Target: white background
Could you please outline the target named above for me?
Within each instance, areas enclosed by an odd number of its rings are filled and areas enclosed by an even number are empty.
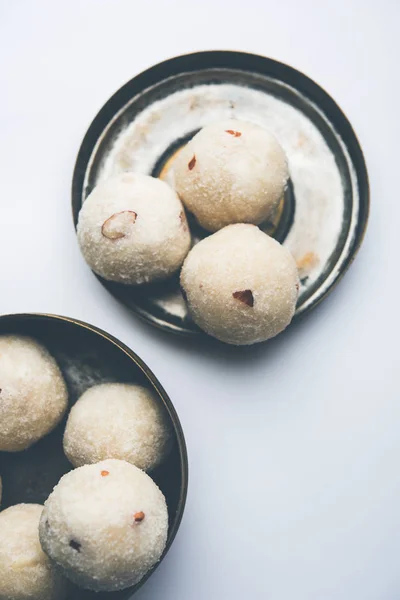
[[[187,439],[190,461],[190,486],[187,507],[181,530],[166,560],[137,596],[138,600],[396,600],[400,597],[400,534],[399,279],[399,106],[400,2],[396,0],[180,0],[116,1],[88,0],[40,1],[0,0],[0,313],[31,311],[51,312],[80,318],[108,330],[134,349],[151,367],[168,392],[179,413]],[[272,342],[245,350],[200,346],[158,331],[136,319],[104,290],[82,261],[76,242],[70,207],[70,186],[75,157],[87,126],[109,96],[132,76],[155,63],[175,55],[202,49],[238,49],[266,55],[290,64],[312,77],[336,99],[352,122],[364,149],[371,179],[372,209],[368,232],[358,258],[340,285],[315,312]]]

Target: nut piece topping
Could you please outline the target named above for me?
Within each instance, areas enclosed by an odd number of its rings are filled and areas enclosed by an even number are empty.
[[[109,475],[109,471],[105,470],[102,470],[101,472],[101,476],[104,477],[108,476]]]
[[[134,519],[136,523],[142,522],[144,520],[145,516],[144,512],[141,511],[134,514]]]
[[[196,157],[194,154],[192,158],[188,164],[189,171],[190,169],[191,171],[194,167],[196,163]]]
[[[80,553],[81,545],[80,543],[72,539],[71,541],[70,539],[69,545],[71,548],[75,550],[79,553]]]
[[[131,225],[135,223],[137,217],[137,213],[133,211],[128,210],[126,211],[122,211],[114,214],[105,221],[102,226],[101,231],[103,236],[111,240],[115,240],[120,239],[124,237],[129,233]]]
[[[227,134],[228,132],[229,134],[234,136],[235,137],[239,137],[243,134],[241,132],[232,130],[225,130]]]
[[[245,304],[250,307],[254,307],[254,299],[253,294],[251,290],[247,289],[248,290],[237,291],[232,294],[234,298]]]

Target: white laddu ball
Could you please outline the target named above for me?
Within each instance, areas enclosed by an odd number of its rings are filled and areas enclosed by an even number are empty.
[[[273,135],[263,128],[252,123],[235,120],[228,120],[208,125],[199,131],[177,156],[174,167],[175,188],[186,207],[194,214],[201,226],[213,232],[231,223],[246,223],[259,224],[269,217],[283,196],[289,175],[285,153]]]
[[[0,451],[21,451],[27,448],[51,431],[59,422],[66,411],[68,400],[67,388],[61,372],[54,359],[44,347],[36,341],[28,337],[9,335],[2,335],[0,339]]]
[[[172,443],[172,433],[168,415],[155,394],[150,390],[138,385],[114,383],[107,383],[94,386],[86,391],[79,399],[70,412],[64,436],[64,450],[67,457],[75,467],[97,462],[109,458],[125,460],[146,471],[155,468],[166,456]]]
[[[184,263],[181,274],[181,284],[193,319],[204,331],[224,342],[239,345],[264,341],[276,335],[286,328],[293,316],[298,295],[299,281],[296,263],[289,251],[254,225],[236,224],[226,227],[201,241],[192,249]]]
[[[7,509],[0,513],[0,600],[63,600],[66,596],[68,589],[68,584],[61,574],[53,567],[51,562],[42,549],[39,540],[39,520],[44,506],[33,504],[20,504]]]
[[[85,201],[79,214],[77,230],[79,244],[85,260],[95,273],[107,280],[128,284],[140,284],[166,278],[179,269],[190,248],[191,238],[183,206],[174,190],[162,181],[142,174],[122,173],[96,186]]]
[[[168,528],[168,513],[164,496],[152,479],[144,472],[126,461],[110,459],[96,464],[82,466],[64,475],[46,502],[39,527],[40,539],[43,549],[59,566],[67,577],[80,586],[95,591],[116,591],[136,584],[159,561],[166,544]]]

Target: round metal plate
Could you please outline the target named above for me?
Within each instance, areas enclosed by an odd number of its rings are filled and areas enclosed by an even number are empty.
[[[59,316],[30,314],[0,316],[0,334],[15,334],[32,336],[46,346],[57,361],[62,371],[68,387],[70,405],[74,404],[79,396],[90,386],[104,382],[138,383],[152,389],[167,411],[175,434],[174,448],[166,460],[150,474],[166,497],[169,515],[169,528],[167,544],[162,559],[170,547],[179,528],[185,506],[188,482],[188,465],[185,441],[179,419],[170,399],[154,375],[136,354],[112,336],[95,327],[79,321]],[[61,477],[73,468],[64,455],[62,442],[67,415],[57,428],[26,451],[13,453],[0,452],[0,474],[3,480],[2,509],[20,503],[34,503],[43,504]],[[128,600],[153,573],[155,567],[135,586],[117,593],[98,593],[80,589],[72,585],[66,600],[105,600],[111,598]]]
[[[80,148],[73,177],[72,202],[75,226],[83,202],[95,185],[115,173],[130,170],[161,177],[173,185],[173,160],[179,150],[193,134],[206,124],[220,119],[231,118],[253,121],[268,129],[278,138],[288,157],[290,173],[289,185],[276,214],[262,228],[289,248],[298,263],[301,282],[296,317],[309,312],[325,297],[346,271],[361,243],[367,224],[369,208],[369,194],[367,170],[359,143],[348,120],[332,98],[313,81],[291,67],[267,58],[237,52],[213,51],[182,56],[160,63],[132,79],[113,95],[93,121]],[[179,290],[179,274],[167,281],[145,286],[126,286],[99,279],[113,295],[146,320],[164,329],[179,333],[196,335],[202,333],[192,321]],[[206,235],[189,216],[195,242]]]

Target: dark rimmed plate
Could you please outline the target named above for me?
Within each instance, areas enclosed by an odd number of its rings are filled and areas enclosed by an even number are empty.
[[[226,118],[237,118],[256,122],[274,133],[287,153],[290,170],[290,184],[278,211],[262,228],[289,248],[295,257],[300,271],[301,284],[296,316],[308,313],[329,293],[350,265],[362,241],[367,224],[369,208],[369,192],[367,171],[361,148],[349,122],[339,107],[327,93],[309,78],[291,67],[267,58],[238,52],[210,51],[177,57],[156,65],[132,79],[111,97],[95,118],[84,139],[78,155],[73,178],[72,203],[75,227],[82,204],[96,183],[116,173],[131,170],[162,177],[173,185],[173,174],[170,168],[176,153],[194,133],[207,123]],[[178,275],[162,283],[140,287],[122,285],[100,280],[113,295],[146,320],[161,328],[178,333],[189,334],[201,333],[188,314],[180,294]],[[208,235],[194,224],[194,241]]]
[[[170,399],[152,372],[135,353],[109,334],[95,327],[79,321],[60,316],[33,314],[0,316],[0,334],[10,333],[28,335],[33,337],[45,345],[56,359],[67,381],[71,406],[86,389],[97,383],[114,381],[140,384],[152,389],[165,408],[170,419],[175,436],[174,446],[166,461],[150,474],[166,497],[169,515],[169,528],[167,544],[162,559],[169,549],[179,528],[185,506],[188,483],[188,464],[184,435],[176,412]],[[63,474],[73,469],[63,453],[62,439],[67,415],[63,421],[54,431],[24,452],[10,453],[0,452],[0,473],[3,479],[3,492],[2,509],[18,503],[36,503],[43,504]],[[66,600],[107,600],[111,599],[128,600],[154,572],[156,565],[137,585],[117,593],[97,593],[83,590],[73,586]]]

